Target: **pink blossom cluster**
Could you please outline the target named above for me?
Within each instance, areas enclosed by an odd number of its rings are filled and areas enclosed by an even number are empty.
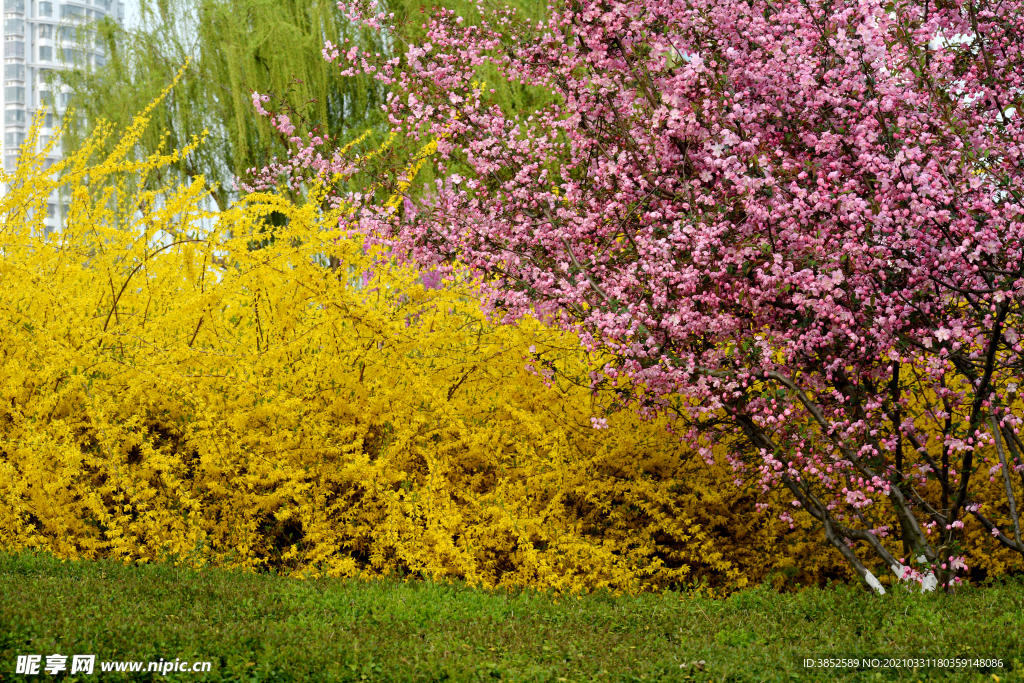
[[[263,168],[249,168],[246,173],[249,179],[235,182],[235,187],[247,193],[269,191],[282,186],[295,192],[314,178],[326,179],[350,177],[359,167],[336,149],[328,136],[319,134],[315,130],[308,133],[305,140],[296,134],[297,127],[288,114],[269,110],[264,106],[272,99],[270,95],[254,91],[251,95],[253,106],[257,114],[268,118],[271,124],[292,151],[286,160],[280,162],[276,157]],[[327,202],[335,209],[342,199],[333,195]]]

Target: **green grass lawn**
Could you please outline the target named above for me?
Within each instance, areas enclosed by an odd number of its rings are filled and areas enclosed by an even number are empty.
[[[855,681],[1024,681],[1024,582],[963,590],[950,596],[895,592],[878,599],[853,586],[786,594],[755,588],[722,601],[672,593],[660,595],[559,597],[527,591],[485,591],[456,584],[288,579],[272,575],[209,570],[194,572],[167,565],[129,566],[108,562],[62,562],[45,555],[0,553],[0,681],[64,680],[293,681]],[[802,658],[822,655],[852,658],[910,656],[935,658],[992,656],[1003,659],[1003,669],[805,669]],[[98,657],[94,674],[16,674],[18,655],[65,655],[88,654]],[[100,661],[159,661],[212,661],[209,673],[100,673]]]

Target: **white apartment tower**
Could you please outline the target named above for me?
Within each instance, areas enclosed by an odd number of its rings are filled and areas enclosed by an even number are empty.
[[[2,0],[4,5],[4,79],[3,162],[6,172],[15,170],[21,146],[25,143],[27,132],[40,105],[48,106],[38,145],[41,151],[50,140],[55,112],[59,115],[67,108],[67,93],[51,93],[46,81],[46,73],[67,63],[98,67],[106,63],[102,48],[83,49],[77,32],[81,25],[107,16],[124,25],[124,3],[118,0]],[[64,212],[55,195],[48,204],[46,223],[48,232],[58,226]],[[60,157],[60,149],[54,149],[44,163],[47,167]]]

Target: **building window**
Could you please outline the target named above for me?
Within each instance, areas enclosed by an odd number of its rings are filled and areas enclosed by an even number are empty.
[[[69,17],[76,18],[81,18],[85,16],[85,11],[83,8],[72,5],[66,5],[62,4],[60,7],[60,17],[65,18]]]
[[[7,86],[5,89],[5,101],[8,103],[17,103],[24,104],[25,100],[25,88],[21,86]]]
[[[47,24],[40,24],[38,27],[38,37],[41,39],[53,39],[53,25]]]
[[[4,28],[5,34],[17,34],[22,35],[24,34],[25,24],[24,20],[20,19],[6,19],[4,22]]]
[[[53,48],[49,46],[39,46],[39,60],[43,62],[51,62],[53,58]]]
[[[61,61],[71,64],[79,64],[83,63],[83,53],[80,49],[62,48],[58,48],[58,56]]]
[[[47,203],[47,218],[54,218],[56,215],[56,205],[52,203]]]
[[[5,125],[19,125],[24,126],[26,118],[25,111],[23,110],[7,110],[5,113]]]
[[[25,4],[25,0],[4,0],[4,8],[5,12],[17,12],[24,13]]]
[[[52,3],[48,1],[38,2],[38,12],[39,16],[44,17],[53,17],[52,7]]]
[[[24,46],[25,48],[25,43],[21,41],[15,42],[5,42],[4,52],[5,57],[24,58],[25,53]]]
[[[5,64],[4,73],[5,79],[20,80],[25,80],[25,67],[21,64]]]
[[[18,159],[18,155],[6,155],[5,158],[5,168],[6,172],[11,173],[16,171],[17,167]]]
[[[20,132],[9,132],[5,134],[4,142],[6,151],[10,151],[22,145],[25,138],[25,134]]]

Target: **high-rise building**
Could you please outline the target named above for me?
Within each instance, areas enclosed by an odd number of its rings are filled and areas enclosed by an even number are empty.
[[[46,79],[47,72],[69,64],[101,66],[105,63],[105,55],[101,47],[88,37],[78,35],[82,25],[107,16],[123,25],[125,8],[120,0],[4,0],[4,79],[3,162],[6,172],[14,171],[29,128],[37,111],[44,103],[48,109],[37,143],[41,152],[51,139],[55,115],[59,117],[68,105],[68,94],[51,91]],[[48,232],[59,225],[64,212],[57,196],[52,196],[48,204],[46,222]],[[47,167],[60,158],[60,148],[54,147],[44,163]]]

